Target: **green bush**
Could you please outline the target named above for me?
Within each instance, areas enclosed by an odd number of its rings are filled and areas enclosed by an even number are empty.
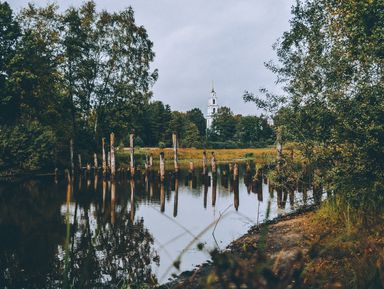
[[[0,126],[0,173],[3,174],[22,171],[35,171],[43,169],[53,168],[55,160],[55,150],[56,138],[54,132],[48,127],[43,126],[37,122],[34,121],[26,124],[19,124],[11,126]]]
[[[254,156],[254,154],[252,153],[248,153],[250,152],[244,154],[245,159],[246,158],[249,158]]]
[[[137,136],[135,139],[135,146],[139,147],[143,147],[144,146],[144,142],[140,136]]]
[[[167,146],[166,145],[164,142],[160,141],[158,145],[159,148],[163,149]]]

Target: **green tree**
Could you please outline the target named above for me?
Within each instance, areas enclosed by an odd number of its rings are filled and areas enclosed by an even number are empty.
[[[144,27],[136,25],[132,8],[113,13],[97,12],[94,1],[87,1],[79,8],[70,8],[62,13],[55,4],[40,8],[30,4],[20,12],[16,21],[8,4],[0,2],[0,23],[2,27],[0,34],[0,118],[5,127],[0,132],[5,135],[9,131],[23,132],[30,136],[29,129],[22,128],[33,122],[31,130],[46,131],[47,135],[54,134],[50,141],[54,142],[52,154],[51,164],[56,160],[69,160],[68,144],[71,137],[75,139],[75,148],[87,158],[87,153],[93,153],[102,136],[107,136],[112,130],[116,133],[118,140],[127,135],[132,128],[145,129],[141,122],[145,117],[145,112],[152,94],[150,88],[157,78],[157,70],[151,71],[150,64],[154,58],[151,43]],[[157,137],[157,142],[165,135],[167,119],[164,112],[164,118],[161,122],[161,137]],[[36,137],[30,139],[30,146],[34,148]],[[26,162],[19,158],[18,164]],[[167,110],[169,119],[170,111],[169,106]],[[37,169],[41,165],[32,165]]]
[[[118,134],[127,134],[130,128],[127,124],[132,123],[137,112],[142,111],[152,95],[150,88],[157,78],[157,70],[151,71],[149,67],[154,58],[151,42],[144,27],[136,25],[132,8],[113,13],[105,11],[97,12],[94,1],[88,1],[78,8],[70,8],[61,15],[57,7],[52,5],[39,9],[30,4],[23,12],[25,25],[34,31],[42,30],[42,35],[52,35],[56,37],[54,44],[56,55],[60,60],[60,71],[63,75],[62,82],[65,94],[69,99],[73,130],[77,129],[82,135],[84,130],[94,136],[94,140],[98,142],[100,137],[114,131]]]
[[[20,99],[17,95],[13,94],[10,88],[9,78],[11,73],[10,68],[11,62],[16,52],[16,46],[21,34],[18,22],[14,19],[12,11],[8,3],[6,2],[0,2],[0,78],[0,119],[1,123],[10,122],[15,120],[19,114],[19,105]]]
[[[278,75],[278,82],[282,84],[286,93],[282,98],[268,94],[266,100],[249,94],[244,95],[246,100],[254,100],[260,106],[274,110],[281,109],[276,119],[292,139],[298,140],[307,157],[320,168],[320,176],[326,183],[331,184],[330,189],[338,193],[355,206],[367,206],[371,208],[383,208],[383,183],[384,162],[380,161],[384,159],[384,121],[383,114],[384,100],[382,96],[384,91],[383,63],[384,59],[384,4],[382,0],[358,1],[307,0],[298,2],[292,9],[293,16],[290,29],[275,46],[280,64],[270,63],[266,65]]]
[[[233,113],[229,107],[220,107],[217,112],[214,116],[210,133],[210,137],[212,140],[224,142],[236,139],[235,137],[237,121]]]
[[[184,128],[183,129],[183,133],[181,139],[181,145],[184,147],[189,147],[187,148],[195,147],[199,147],[201,143],[201,139],[198,128],[195,123],[191,122],[187,122]]]
[[[51,30],[43,26],[38,26],[38,29],[32,29],[25,21],[26,14],[20,15],[18,23],[12,17],[12,12],[6,4],[1,4],[1,21],[6,25],[0,40],[0,45],[3,49],[2,64],[2,82],[1,109],[6,111],[2,115],[5,119],[1,126],[0,131],[2,140],[0,148],[1,152],[0,158],[1,170],[7,172],[26,170],[52,169],[58,154],[58,135],[65,135],[64,121],[59,121],[65,119],[65,111],[61,97],[58,92],[58,85],[60,78],[54,46],[56,36]],[[49,7],[41,13],[46,17],[50,16],[51,8]]]
[[[143,140],[146,145],[153,146],[157,146],[161,140],[162,143],[165,139],[165,133],[169,127],[169,125],[171,118],[171,110],[169,105],[165,105],[160,101],[154,101],[147,106],[145,110],[141,123],[145,125],[137,132],[143,135]]]
[[[186,115],[190,122],[194,123],[197,127],[199,132],[200,137],[204,137],[206,134],[206,120],[203,113],[202,112],[199,108],[195,108],[186,112]]]
[[[239,120],[236,127],[236,138],[242,145],[247,146],[262,146],[272,141],[273,132],[266,119],[262,117],[252,116],[242,116]]]

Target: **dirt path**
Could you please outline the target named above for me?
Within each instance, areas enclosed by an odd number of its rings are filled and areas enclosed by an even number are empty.
[[[267,231],[263,232],[262,228],[253,228],[247,234],[233,242],[225,252],[212,254],[213,262],[203,265],[198,269],[192,272],[184,272],[175,282],[159,287],[163,289],[170,288],[174,289],[179,288],[285,288],[291,288],[300,287],[299,280],[299,276],[303,268],[304,259],[307,254],[310,247],[310,242],[311,236],[308,236],[309,228],[314,212],[306,212],[304,213],[287,216],[266,227]]]

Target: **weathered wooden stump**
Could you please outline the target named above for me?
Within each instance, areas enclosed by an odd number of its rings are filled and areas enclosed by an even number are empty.
[[[212,154],[211,161],[211,166],[212,174],[216,174],[217,170],[216,166],[216,162],[215,153],[214,152],[210,153]]]
[[[173,148],[174,154],[174,169],[176,174],[178,174],[179,170],[178,157],[178,143],[177,136],[175,132],[173,132],[172,135]]]
[[[135,168],[134,151],[134,130],[132,130],[130,134],[130,170],[131,178],[134,178],[135,176]]]
[[[103,136],[102,141],[102,169],[103,177],[106,177],[107,173],[107,163],[106,154],[105,143],[105,139]]]
[[[70,140],[70,154],[71,170],[71,175],[74,176],[75,167],[74,164],[74,143],[72,137]]]
[[[115,154],[115,137],[114,133],[111,133],[110,136],[110,151],[111,173],[111,178],[114,179],[115,179],[116,173]]]
[[[234,181],[238,181],[239,177],[239,168],[237,163],[234,164],[233,173],[233,179]]]
[[[161,152],[160,155],[160,165],[159,172],[160,176],[160,180],[163,184],[165,177],[165,161],[164,152]]]
[[[208,173],[208,164],[207,159],[206,152],[204,149],[203,154],[203,173],[202,171],[203,176],[206,176]]]
[[[176,217],[178,212],[178,197],[179,181],[177,177],[176,176],[174,184],[175,188],[174,203],[173,217]]]

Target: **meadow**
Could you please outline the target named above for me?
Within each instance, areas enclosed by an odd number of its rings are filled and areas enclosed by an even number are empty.
[[[274,147],[269,147],[265,148],[255,148],[233,149],[206,149],[208,163],[210,163],[213,151],[215,154],[217,164],[218,163],[238,162],[253,161],[262,164],[268,163],[273,161],[275,157],[276,151]],[[135,159],[138,165],[144,166],[145,158],[146,155],[152,155],[154,164],[158,164],[160,152],[164,152],[167,169],[173,166],[174,155],[173,148],[135,148]],[[190,162],[193,162],[195,167],[201,167],[204,149],[188,148],[178,148],[178,159],[180,167],[189,167]],[[130,152],[129,148],[119,148],[117,155],[117,160],[120,166],[124,166],[124,164],[129,164],[129,156]]]

